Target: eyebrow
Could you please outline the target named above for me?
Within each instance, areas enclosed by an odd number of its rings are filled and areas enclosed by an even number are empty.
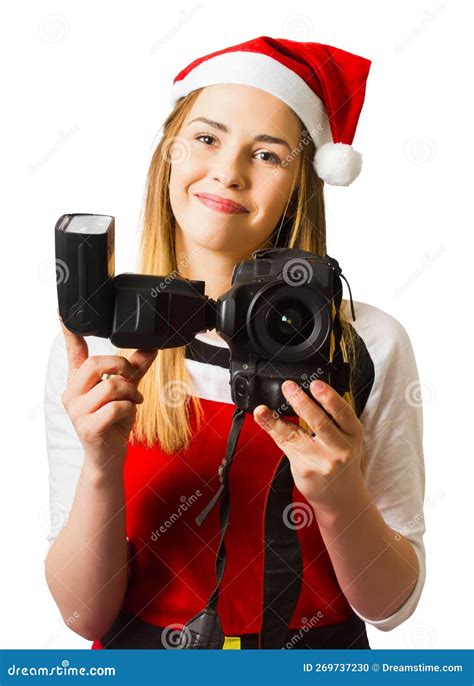
[[[253,141],[272,143],[277,144],[281,144],[287,147],[291,153],[291,148],[287,141],[283,139],[266,134],[260,134],[254,137]],[[226,133],[230,132],[227,126],[222,123],[214,121],[204,117],[199,117],[194,119],[189,122],[188,126],[195,122],[202,122],[210,126],[222,131]]]

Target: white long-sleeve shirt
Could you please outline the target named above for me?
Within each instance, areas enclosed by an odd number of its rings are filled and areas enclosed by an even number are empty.
[[[394,629],[412,615],[418,603],[425,581],[425,552],[423,540],[425,530],[423,507],[425,481],[423,449],[423,421],[420,385],[413,349],[407,333],[399,321],[376,307],[355,301],[356,322],[352,321],[349,308],[344,304],[349,321],[357,333],[365,354],[364,367],[358,401],[361,405],[359,417],[364,429],[365,464],[363,477],[369,493],[388,526],[411,541],[419,561],[419,576],[412,594],[396,612],[386,619],[372,620],[364,617],[353,607],[354,612],[366,622],[383,631]],[[49,473],[51,528],[47,538],[50,546],[66,521],[70,511],[83,462],[83,450],[72,424],[61,402],[61,395],[66,387],[68,366],[64,337],[61,331],[53,341],[47,370],[45,388],[45,418]],[[194,391],[200,398],[226,404],[232,404],[229,381],[228,347],[224,340],[217,340],[205,334],[198,334],[195,339],[195,348],[187,354],[186,363],[194,384]],[[90,355],[116,354],[117,350],[107,339],[87,337]]]

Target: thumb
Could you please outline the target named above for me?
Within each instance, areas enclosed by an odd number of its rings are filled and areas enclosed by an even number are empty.
[[[83,363],[89,356],[89,352],[87,343],[84,337],[72,332],[65,326],[58,310],[58,315],[66,344],[69,369],[69,377],[78,370]]]

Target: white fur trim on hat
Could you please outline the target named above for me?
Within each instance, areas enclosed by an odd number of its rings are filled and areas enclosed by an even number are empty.
[[[333,140],[323,102],[300,76],[272,57],[259,53],[244,51],[235,51],[218,55],[208,59],[198,65],[181,80],[175,82],[172,87],[170,100],[172,105],[181,97],[201,87],[225,83],[247,85],[266,91],[286,103],[301,119],[317,147]]]
[[[362,155],[351,146],[343,143],[332,143],[330,142],[323,145],[316,151],[313,162],[314,167],[316,172],[321,179],[331,185],[342,186],[347,186],[351,184],[361,172],[362,164]]]

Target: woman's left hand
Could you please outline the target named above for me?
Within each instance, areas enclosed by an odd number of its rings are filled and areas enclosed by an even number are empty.
[[[264,405],[259,405],[253,412],[255,420],[273,439],[276,444],[288,457],[296,486],[312,506],[321,507],[328,511],[336,511],[362,486],[362,478],[360,466],[363,447],[363,427],[352,408],[332,387],[321,381],[312,383],[310,387],[311,394],[320,403],[322,408],[310,398],[297,384],[293,384],[296,391],[292,390],[292,382],[286,381],[282,385],[282,391],[297,415],[305,421],[316,435],[313,437],[299,425],[287,421]],[[319,391],[317,383],[321,384]]]

